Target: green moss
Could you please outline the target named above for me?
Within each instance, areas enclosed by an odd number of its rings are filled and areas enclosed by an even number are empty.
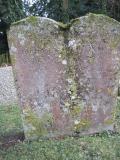
[[[109,23],[115,23],[115,25],[120,25],[120,23],[114,19],[110,17],[106,16],[102,14],[98,14],[91,13],[87,14],[85,17],[84,15],[85,19],[87,15],[87,17],[89,17],[88,21],[89,19],[89,23],[93,23],[93,21],[95,21],[98,20],[96,21],[100,20],[101,25],[103,21],[104,24],[104,20],[105,21]],[[60,29],[65,30],[69,30],[71,26],[72,28],[72,25],[79,24],[80,24],[80,18],[75,18],[77,19],[72,19],[68,24],[60,23],[62,22],[57,22],[57,23],[60,28]]]
[[[26,24],[26,22],[28,22],[34,25],[38,24],[37,23],[38,17],[33,16],[29,16],[31,17],[28,17],[19,21],[12,23],[11,26],[13,26],[21,24]]]
[[[70,21],[72,27],[73,24],[80,24],[80,18],[77,18],[73,19]]]
[[[27,19],[22,19],[22,20],[12,23],[11,26],[15,26],[21,24],[25,24],[26,20]]]
[[[70,89],[72,93],[73,96],[77,94],[77,85],[75,81],[73,81],[70,87]]]
[[[27,18],[26,21],[32,24],[32,25],[36,25],[38,22],[38,18],[34,16],[31,16]]]
[[[71,83],[68,83],[68,91],[70,99],[70,105],[71,103],[70,108],[70,112],[72,116],[75,116],[80,115],[81,109],[81,102],[78,95],[78,83],[76,77],[76,70],[75,66],[76,62],[74,61],[76,61],[74,57],[74,55],[70,49],[69,51],[69,55],[68,53],[69,61],[68,65],[69,65],[67,73],[68,79],[72,80],[71,81]]]
[[[16,63],[16,59],[15,55],[11,54],[10,56],[12,64],[14,65]]]
[[[116,26],[116,24],[120,24],[119,22],[114,19],[109,17],[102,14],[98,14],[90,13],[89,14],[85,15],[89,17],[91,24],[95,19],[96,21],[96,18],[100,20],[103,19],[101,20],[106,19],[104,20],[111,23],[112,22],[113,23],[114,22]],[[56,22],[56,23],[61,29],[65,30],[69,30],[70,27],[74,24],[80,23],[80,18],[75,18],[77,19],[73,19],[67,24],[65,24],[60,22]],[[25,23],[26,21],[32,23],[32,24],[36,24],[38,17],[32,16],[29,17],[24,19],[23,19],[19,21],[13,23],[12,25],[18,25],[22,23]]]
[[[78,93],[78,84],[76,76],[76,59],[75,55],[70,47],[68,47],[68,34],[69,34],[67,30],[63,33],[65,45],[61,52],[60,53],[61,56],[60,56],[62,60],[66,59],[67,61],[67,70],[66,74],[67,86],[67,91],[68,97],[64,105],[65,105],[65,107],[71,112],[69,112],[72,117],[80,116],[81,111],[83,107],[81,104],[80,96],[79,98],[77,91]]]
[[[80,116],[81,111],[81,107],[79,106],[72,106],[70,109],[71,115],[75,117],[78,116]]]
[[[52,115],[49,113],[45,113],[42,117],[38,117],[34,112],[29,109],[25,111],[25,115],[26,114],[24,118],[25,120],[25,124],[27,128],[28,125],[28,127],[30,126],[26,132],[27,138],[32,137],[36,136],[35,137],[41,136],[45,137],[44,136],[48,135],[47,125],[51,125],[53,122]]]
[[[116,117],[118,111],[117,108],[118,110],[117,105],[115,108],[114,106],[111,112],[111,118],[110,118],[106,120],[104,120],[104,124],[106,125],[110,125],[115,123]]]
[[[69,25],[68,24],[60,23],[62,22],[57,22],[57,26],[58,25],[60,29],[65,30],[69,29]]]
[[[69,23],[65,24],[60,22],[57,22],[58,26],[61,28],[59,29],[65,30],[69,30],[72,25],[75,24],[79,23],[80,22],[80,18],[75,18],[77,19],[72,19]]]
[[[67,55],[66,49],[64,48],[62,48],[62,49],[59,54],[60,54],[60,55],[62,59],[66,59]]]

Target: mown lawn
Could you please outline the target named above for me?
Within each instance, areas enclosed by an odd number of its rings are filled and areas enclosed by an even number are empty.
[[[102,133],[102,134],[91,136],[87,136],[80,138],[68,138],[60,140],[39,140],[28,142],[29,141],[19,142],[15,144],[17,145],[12,145],[8,147],[4,147],[4,145],[0,150],[0,160],[120,160],[120,134],[119,134]],[[11,106],[0,106],[0,136],[1,138],[7,135],[12,134],[16,134],[22,132],[22,128],[20,114],[19,108],[15,105]],[[118,125],[118,129],[119,131],[120,115],[120,103],[118,103],[118,111],[116,117],[116,121]]]
[[[22,125],[21,121],[20,110],[18,106],[14,104],[15,105],[9,106],[10,105],[6,106],[0,106],[0,139],[3,139],[1,138],[7,136],[11,135],[16,134],[22,131]]]

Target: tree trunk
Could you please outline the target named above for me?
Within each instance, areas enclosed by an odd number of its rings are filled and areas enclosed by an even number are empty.
[[[69,7],[69,0],[63,0],[63,8],[64,12],[63,21],[64,23],[68,23],[69,21],[69,15],[68,11]]]
[[[68,0],[63,0],[63,6],[64,10],[67,10],[68,8],[69,3]]]

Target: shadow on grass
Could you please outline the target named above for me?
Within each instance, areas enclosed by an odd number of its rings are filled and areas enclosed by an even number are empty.
[[[9,134],[4,136],[0,136],[0,149],[6,148],[6,149],[16,144],[16,143],[23,142],[25,138],[24,133],[25,132],[21,132],[17,133],[9,133]]]

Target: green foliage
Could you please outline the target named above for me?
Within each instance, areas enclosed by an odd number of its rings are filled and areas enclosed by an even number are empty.
[[[0,66],[4,64],[5,63],[10,64],[10,58],[8,48],[7,40],[6,31],[9,27],[10,23],[11,23],[20,19],[24,17],[24,13],[23,8],[22,0],[0,0]]]
[[[43,0],[35,0],[34,3],[29,9],[30,14],[34,15],[45,16],[46,16],[52,19],[66,23],[67,23],[72,19],[82,16],[90,12],[96,13],[100,13],[108,15],[111,17],[116,18],[114,19],[120,20],[120,5],[119,0],[110,0],[112,1],[106,0],[51,0],[47,1]],[[68,2],[68,6],[64,6],[66,2],[67,4]]]
[[[107,15],[108,15],[113,18],[119,21],[120,21],[120,0],[107,0]]]
[[[0,0],[0,20],[1,18],[3,22],[9,24],[12,22],[13,22],[22,18],[24,14],[23,9],[23,7],[22,0]]]
[[[15,105],[9,106],[11,105],[0,105],[0,139],[4,136],[11,134],[19,133],[22,129],[21,119],[20,114],[20,110],[18,106],[14,104]]]
[[[120,135],[113,136],[109,135],[105,134],[107,135],[89,137],[77,138],[78,139],[73,138],[69,138],[62,140],[41,140],[29,142],[26,142],[20,143],[7,149],[8,150],[4,149],[0,150],[0,157],[1,159],[10,160],[40,160],[89,160],[116,160],[120,159],[120,151],[119,153],[120,147],[119,143],[120,139]]]

